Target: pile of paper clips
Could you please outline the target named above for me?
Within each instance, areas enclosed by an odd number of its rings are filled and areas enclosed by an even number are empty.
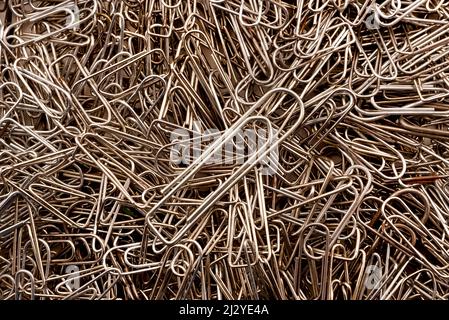
[[[445,0],[244,0],[0,0],[0,299],[449,299],[449,1]],[[194,134],[200,128],[216,128],[222,137],[232,138],[239,129],[274,129],[277,138],[239,162],[214,163],[208,160],[223,147],[223,140],[201,142],[202,154],[188,162],[172,162],[173,132],[182,129]],[[267,153],[277,151],[276,171],[265,175]]]

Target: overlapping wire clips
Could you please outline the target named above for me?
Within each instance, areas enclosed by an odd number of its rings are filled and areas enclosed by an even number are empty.
[[[449,294],[449,0],[393,0],[378,2],[367,0],[72,0],[0,0],[0,299],[447,299]],[[256,153],[257,161],[212,163],[207,160],[222,144],[202,141],[203,154],[187,164],[171,162],[172,132],[180,128],[195,133],[199,128],[217,128],[223,137],[232,137],[238,129],[276,129],[277,137],[264,151],[278,150],[278,167],[272,175],[263,174],[263,153]]]

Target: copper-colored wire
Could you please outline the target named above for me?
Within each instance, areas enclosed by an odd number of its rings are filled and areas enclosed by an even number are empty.
[[[35,1],[11,0],[0,4],[0,299],[395,299],[447,299],[449,272],[448,121],[449,78],[448,1],[377,1],[256,0],[245,1],[97,0]]]

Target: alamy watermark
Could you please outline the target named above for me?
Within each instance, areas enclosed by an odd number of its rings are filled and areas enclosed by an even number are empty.
[[[80,271],[78,266],[74,265],[70,265],[66,267],[65,272],[68,276],[66,283],[65,282],[67,288],[71,291],[72,291],[76,290],[80,288]]]
[[[382,276],[382,268],[375,265],[368,265],[366,269],[365,270],[365,275],[366,275],[364,284],[366,288],[370,290],[377,289],[380,287]]]
[[[261,173],[264,175],[272,175],[277,171],[279,157],[277,143],[277,131],[273,129],[240,129],[230,133],[227,131],[221,132],[217,129],[212,129],[202,130],[199,123],[195,122],[196,130],[192,131],[181,128],[172,131],[171,136],[171,140],[172,146],[170,152],[170,159],[173,164],[178,165],[189,165],[201,157],[205,164],[228,165],[242,164],[246,162],[252,164],[261,166]]]
[[[60,8],[65,12],[67,13],[67,17],[65,21],[65,26],[69,28],[74,30],[78,28],[80,23],[80,10],[78,6],[75,2],[76,1],[66,1],[68,2],[62,4],[58,6]]]
[[[368,15],[365,21],[365,26],[370,30],[376,30],[380,28],[380,25],[379,14],[374,4],[373,6],[368,9]]]

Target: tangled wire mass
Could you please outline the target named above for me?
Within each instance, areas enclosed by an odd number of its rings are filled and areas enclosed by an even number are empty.
[[[369,0],[95,0],[0,0],[0,299],[447,299],[449,295],[449,174],[449,2],[445,0],[392,0],[380,2]],[[276,136],[267,146],[238,160],[235,152],[225,154],[235,162],[208,162],[212,154],[222,154],[223,140],[203,139],[199,144],[201,155],[178,162],[172,162],[175,130],[188,131],[187,148],[198,142],[192,136],[211,128],[233,143],[239,130],[275,130]],[[277,161],[272,174],[264,174],[264,168],[274,168],[267,154],[275,152]],[[251,141],[243,140],[245,151]]]

